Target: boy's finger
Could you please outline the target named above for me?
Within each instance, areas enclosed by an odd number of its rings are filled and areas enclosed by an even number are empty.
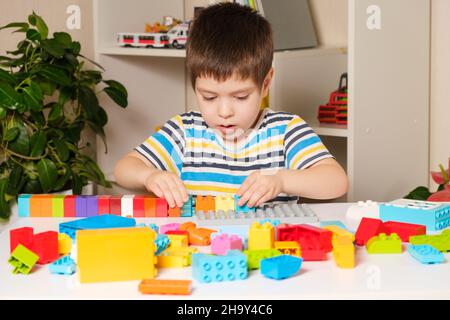
[[[159,186],[157,185],[156,185],[151,189],[153,190],[148,190],[152,192],[153,192],[156,196],[160,198],[163,197],[163,193]]]
[[[249,200],[252,196],[255,190],[256,190],[257,184],[255,183],[253,183],[244,193],[238,202],[238,205],[241,206],[245,205],[247,202],[247,206]]]
[[[270,200],[271,200],[271,196],[269,192],[268,192],[262,197],[261,197],[255,205],[255,207],[257,207]]]
[[[178,186],[181,193],[183,204],[188,200],[188,196],[185,185],[184,184],[180,178],[179,180],[178,176],[175,180]]]
[[[168,203],[169,207],[172,208],[175,206],[175,201],[172,193],[169,186],[166,181],[165,181],[161,183],[161,188],[164,194],[164,197]]]
[[[251,197],[250,198],[247,204],[248,207],[254,207],[258,202],[265,194],[266,193],[264,189],[260,188],[254,190]]]
[[[170,182],[172,193],[174,195],[174,199],[178,207],[182,207],[183,203],[184,203],[183,198],[182,192],[180,186],[180,185],[178,182],[178,177],[174,176],[172,180]]]
[[[244,181],[240,188],[238,189],[237,194],[240,197],[252,186],[255,181],[255,176],[253,175],[249,175]]]

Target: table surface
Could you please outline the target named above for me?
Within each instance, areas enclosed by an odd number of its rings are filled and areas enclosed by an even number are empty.
[[[144,295],[138,291],[138,281],[80,284],[76,272],[73,276],[54,275],[49,272],[48,265],[36,266],[30,275],[12,274],[12,267],[7,261],[9,257],[9,230],[25,226],[34,227],[36,233],[51,230],[58,230],[58,224],[71,219],[47,218],[20,218],[11,222],[0,234],[0,299],[200,299],[204,300],[253,299],[423,299],[450,299],[450,266],[448,262],[432,265],[424,265],[412,258],[407,252],[403,243],[403,254],[368,255],[364,247],[356,247],[356,267],[352,269],[342,269],[337,267],[330,252],[326,261],[311,261],[303,262],[300,272],[293,277],[279,281],[265,278],[261,275],[259,270],[250,271],[248,280],[203,284],[193,280],[192,285],[192,294],[188,296]],[[345,213],[350,203],[326,203],[310,205],[321,220],[340,220],[345,224]],[[190,267],[178,269],[159,269],[157,279],[192,279]],[[171,222],[177,222],[177,218],[140,219],[136,218],[137,222],[164,224]],[[450,260],[449,254],[445,254],[446,260]]]

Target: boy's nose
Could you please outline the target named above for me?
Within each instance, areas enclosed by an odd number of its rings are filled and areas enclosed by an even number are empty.
[[[225,119],[230,118],[233,114],[232,108],[230,107],[226,104],[222,104],[219,108],[219,115],[220,117]]]

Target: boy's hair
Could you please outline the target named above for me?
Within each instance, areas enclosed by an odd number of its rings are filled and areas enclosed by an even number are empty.
[[[223,81],[231,77],[234,72],[243,79],[251,78],[261,88],[264,80],[272,65],[273,55],[273,47],[272,30],[269,22],[250,7],[232,3],[220,3],[203,9],[193,23],[190,29],[186,48],[187,54],[186,63],[191,76],[191,80],[194,91],[197,77],[206,76],[212,77],[218,81]]]

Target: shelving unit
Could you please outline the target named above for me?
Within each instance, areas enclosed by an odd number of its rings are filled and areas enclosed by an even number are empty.
[[[275,110],[283,110],[300,115],[321,137],[323,141],[349,174],[350,190],[347,196],[336,201],[376,200],[385,201],[400,197],[416,186],[427,184],[428,161],[428,47],[422,43],[429,43],[429,0],[398,0],[391,2],[380,0],[309,0],[320,45],[316,48],[275,52],[274,61],[275,76],[270,91],[270,107]],[[104,153],[102,142],[98,142],[98,162],[111,179],[115,162],[154,132],[154,128],[176,114],[197,108],[196,99],[184,66],[185,50],[162,49],[124,48],[114,45],[117,32],[142,32],[146,23],[160,20],[165,15],[190,19],[194,6],[209,5],[207,0],[175,0],[162,2],[155,0],[130,0],[125,3],[119,0],[94,0],[94,45],[97,59],[106,69],[105,77],[120,80],[129,90],[129,107],[124,110],[110,105],[106,99],[101,102],[108,112],[109,122],[106,131],[108,142],[108,154]],[[337,89],[340,76],[344,72],[349,72],[349,126],[341,125],[320,124],[317,119],[318,106],[327,102],[330,93]],[[374,31],[366,29],[367,9],[371,5],[379,5],[382,11],[382,29]],[[408,13],[408,23],[399,24],[405,7],[412,8]],[[128,193],[133,191],[116,188],[101,193]]]

